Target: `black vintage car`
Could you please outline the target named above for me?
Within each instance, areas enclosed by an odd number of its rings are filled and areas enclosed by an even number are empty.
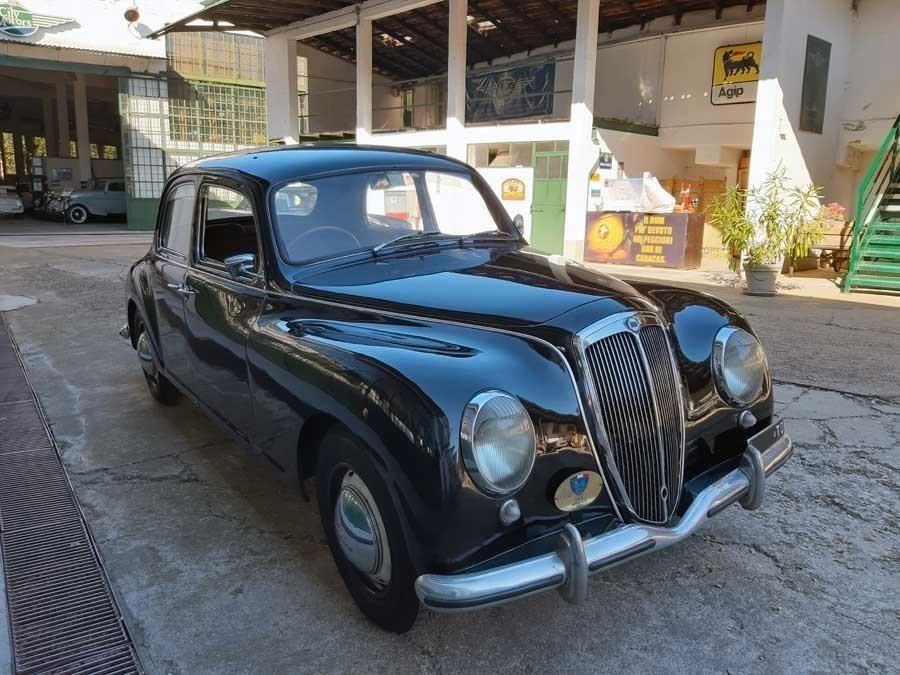
[[[727,304],[705,294],[648,283],[627,284],[573,262],[532,251],[478,173],[460,162],[428,153],[345,146],[269,149],[214,157],[185,166],[172,174],[163,193],[154,244],[128,275],[127,329],[153,396],[166,405],[184,393],[239,440],[305,487],[313,478],[322,522],[337,566],[356,603],[376,624],[399,633],[411,627],[421,604],[439,611],[474,610],[556,587],[571,602],[585,600],[588,575],[680,541],[733,502],[754,510],[762,502],[767,478],[792,454],[792,442],[774,416],[771,381],[763,349],[744,318]]]

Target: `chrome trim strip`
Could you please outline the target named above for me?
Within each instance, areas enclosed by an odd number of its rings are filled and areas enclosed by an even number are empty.
[[[713,516],[735,502],[741,501],[743,508],[754,508],[759,505],[754,498],[744,499],[749,495],[765,494],[766,476],[781,467],[793,452],[792,440],[785,433],[761,454],[754,448],[748,448],[748,452],[755,455],[699,493],[680,520],[671,528],[642,524],[629,524],[581,542],[583,554],[572,555],[571,548],[581,540],[566,529],[560,537],[560,547],[557,551],[485,571],[453,575],[424,574],[415,581],[416,593],[425,606],[438,611],[460,611],[493,606],[555,587],[560,588],[567,599],[580,600],[587,575],[608,569],[649,552],[673,545],[693,534]]]
[[[304,295],[295,295],[272,291],[267,288],[266,295],[278,297],[296,301],[306,301],[361,312],[368,312],[372,314],[414,321],[435,323],[498,333],[512,336],[538,343],[550,349],[557,354],[563,364],[573,386],[579,405],[581,416],[599,472],[605,484],[608,484],[603,465],[599,457],[597,440],[594,438],[593,429],[587,418],[585,401],[571,366],[563,353],[558,347],[543,339],[535,336],[510,330],[444,319],[440,319],[352,305],[338,302],[325,300]],[[610,494],[610,499],[614,512],[621,522],[625,522],[616,499]]]

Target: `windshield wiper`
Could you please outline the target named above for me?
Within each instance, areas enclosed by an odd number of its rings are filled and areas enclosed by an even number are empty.
[[[381,243],[372,248],[371,252],[376,255],[383,250],[388,247],[405,240],[422,238],[427,239],[434,237],[445,237],[450,236],[439,232],[431,232],[416,231],[412,232],[409,232]]]
[[[457,241],[461,245],[467,242],[488,241],[504,241],[510,239],[510,234],[502,231],[494,230],[489,230],[465,235],[460,235],[438,232],[423,232],[419,231],[406,233],[395,238],[379,244],[371,249],[372,253],[376,255],[384,249],[397,243],[408,240],[415,239],[445,239]]]

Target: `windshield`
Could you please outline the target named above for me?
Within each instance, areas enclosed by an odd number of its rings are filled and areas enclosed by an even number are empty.
[[[480,192],[466,175],[446,172],[422,171],[381,171],[348,174],[285,184],[274,192],[273,201],[275,228],[282,255],[289,264],[300,264],[315,260],[340,256],[363,250],[379,250],[394,243],[401,245],[421,239],[472,236],[506,236],[507,232],[500,227]]]

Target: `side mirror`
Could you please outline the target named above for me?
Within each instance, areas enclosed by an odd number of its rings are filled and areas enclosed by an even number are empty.
[[[232,256],[228,258],[224,261],[224,265],[230,276],[235,279],[245,279],[253,275],[256,265],[256,257],[254,254],[246,253]]]
[[[519,232],[519,233],[524,235],[524,231],[525,225],[524,218],[522,214],[517,214],[513,220],[514,224]]]

